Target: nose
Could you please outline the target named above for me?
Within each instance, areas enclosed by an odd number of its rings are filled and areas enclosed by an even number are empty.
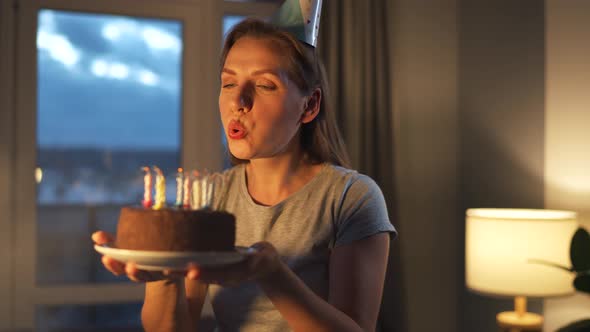
[[[251,85],[247,84],[239,89],[234,97],[233,101],[232,110],[236,112],[248,113],[251,111],[253,103],[253,94],[254,90]]]

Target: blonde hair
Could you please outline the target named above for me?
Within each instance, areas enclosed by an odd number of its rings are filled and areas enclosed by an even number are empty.
[[[328,88],[325,70],[318,56],[315,48],[301,42],[288,32],[281,30],[274,25],[255,19],[247,19],[234,26],[227,36],[221,55],[221,71],[229,52],[238,39],[246,36],[256,38],[264,39],[276,44],[285,53],[280,55],[285,59],[287,76],[305,94],[311,94],[316,88],[320,88],[322,96],[319,113],[313,121],[302,125],[300,134],[301,138],[301,146],[307,157],[313,163],[319,163],[328,162],[339,166],[350,167],[349,157],[345,147],[344,141],[337,126],[335,115],[329,101]],[[230,153],[231,161],[234,165],[248,161],[236,158]]]

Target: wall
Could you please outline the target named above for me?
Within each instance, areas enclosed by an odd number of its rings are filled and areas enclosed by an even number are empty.
[[[542,208],[544,203],[544,115],[545,101],[544,80],[545,50],[544,3],[536,0],[504,1],[434,1],[425,6],[409,0],[398,0],[394,10],[394,99],[396,122],[396,151],[399,206],[401,255],[406,296],[407,331],[469,331],[496,332],[495,313],[513,308],[511,299],[496,299],[468,293],[464,285],[464,210],[470,207],[509,207]],[[529,306],[530,311],[541,312],[541,300],[531,300]]]
[[[407,327],[398,331],[417,332],[429,331],[458,332],[457,311],[459,286],[456,281],[460,277],[457,267],[462,259],[457,254],[461,238],[456,207],[457,169],[457,53],[456,0],[432,1],[427,5],[415,0],[399,0],[393,2],[393,56],[395,145],[396,172],[398,207],[396,224],[400,232],[399,241],[402,272],[400,276],[404,286],[405,300],[403,304],[407,319]]]
[[[590,11],[590,2],[583,0],[547,0],[546,5],[547,18],[546,29],[547,46],[546,51],[546,108],[545,119],[546,123],[545,148],[545,205],[550,208],[574,210],[578,212],[580,221],[586,228],[590,227],[590,95],[587,90],[590,85],[590,22],[588,18]],[[579,294],[573,297],[545,300],[546,331],[552,331],[572,321],[590,317],[590,296]]]
[[[11,234],[14,203],[11,194],[13,189],[14,143],[14,117],[12,112],[14,105],[14,95],[13,82],[14,76],[13,51],[13,41],[12,34],[15,20],[8,1],[0,1],[0,131],[0,228],[3,232],[0,232],[0,272],[0,330],[11,326],[12,312],[10,301],[13,296],[13,282],[11,272],[11,265],[13,261],[13,248]]]
[[[481,207],[501,207],[542,208],[544,201],[544,96],[544,3],[538,0],[500,1],[484,1],[462,0],[459,6],[459,130],[460,135],[459,166],[459,210],[461,214],[456,222],[461,224],[461,242],[464,235],[464,212],[466,208]],[[456,253],[461,259],[461,272],[458,279],[458,286],[460,299],[459,319],[462,323],[461,331],[496,332],[495,313],[513,309],[512,301],[508,299],[496,299],[471,293],[465,290],[463,261],[464,243]],[[529,300],[529,311],[541,312],[541,302]]]

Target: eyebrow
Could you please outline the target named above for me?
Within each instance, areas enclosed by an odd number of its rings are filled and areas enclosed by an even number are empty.
[[[277,70],[269,69],[261,69],[253,72],[252,73],[253,77],[254,76],[265,74],[271,74],[278,77],[282,77],[281,76]],[[222,69],[222,73],[226,73],[231,75],[235,75],[237,74],[235,71],[225,67]]]

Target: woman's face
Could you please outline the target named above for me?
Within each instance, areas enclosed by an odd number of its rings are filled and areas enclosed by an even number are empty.
[[[299,147],[299,130],[307,101],[294,83],[288,79],[286,70],[278,55],[279,49],[269,41],[247,37],[241,37],[233,46],[227,56],[221,75],[221,85],[219,97],[219,108],[230,151],[237,158],[246,160],[275,157],[291,153]]]

